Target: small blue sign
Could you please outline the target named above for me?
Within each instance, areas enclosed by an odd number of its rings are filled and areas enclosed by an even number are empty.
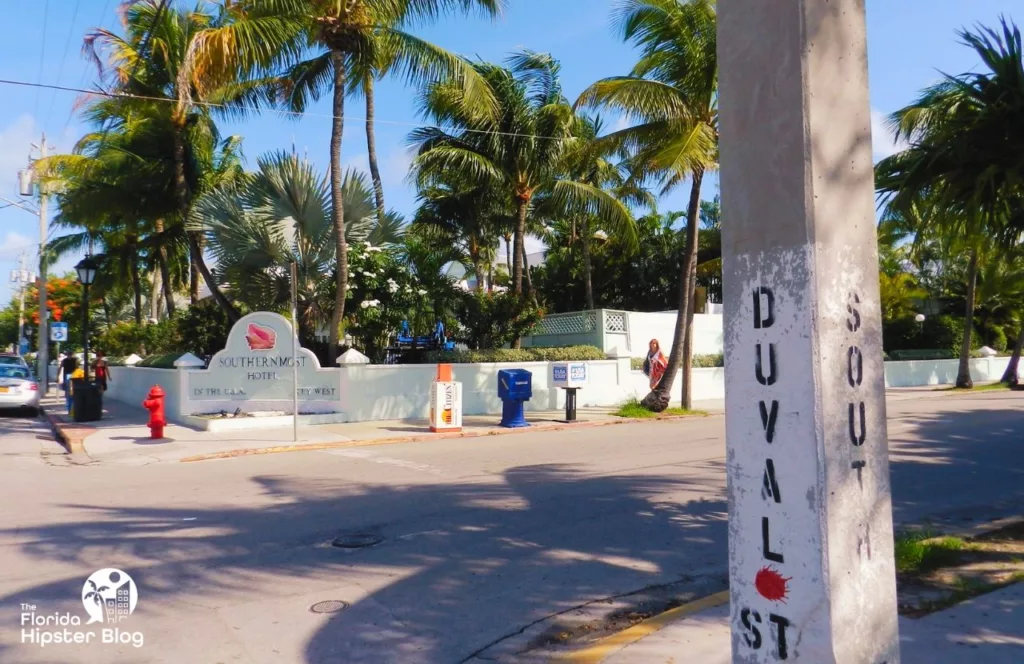
[[[68,326],[66,322],[52,322],[50,325],[50,339],[54,342],[66,342],[68,338]]]
[[[568,365],[553,365],[553,380],[556,382],[566,382],[568,379]]]
[[[24,355],[28,353],[29,347],[29,342],[27,338],[21,337],[19,344],[19,354]]]

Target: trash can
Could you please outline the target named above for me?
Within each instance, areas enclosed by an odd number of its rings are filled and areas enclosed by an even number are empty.
[[[524,369],[508,369],[498,371],[498,396],[503,402],[502,417],[500,425],[509,428],[516,428],[529,426],[525,419],[524,412],[524,404],[532,398],[532,373]]]
[[[72,417],[75,422],[88,422],[101,420],[102,414],[102,391],[99,385],[91,381],[79,378],[72,381]]]

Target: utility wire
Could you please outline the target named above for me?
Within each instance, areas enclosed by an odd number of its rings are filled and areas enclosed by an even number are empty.
[[[65,42],[65,46],[57,74],[56,83],[59,85],[74,32],[75,27],[75,23],[80,6],[81,0],[76,0],[69,26],[68,34]],[[53,109],[54,103],[57,92],[55,89],[51,95],[50,103],[43,126],[48,126]]]
[[[0,79],[0,85],[35,87],[114,98],[171,103],[177,103],[176,99],[107,91],[100,89],[87,89],[49,84],[38,84],[10,79]],[[198,101],[194,100],[190,104],[203,107],[224,109],[229,111],[244,110],[259,112],[266,111],[293,117],[334,118],[333,114],[323,114],[307,112],[292,111],[285,109],[263,109],[256,105],[230,104]],[[562,137],[531,134],[462,128],[462,132],[548,140],[563,140]],[[375,119],[375,123],[416,128],[427,128],[442,129],[437,125],[422,123]],[[342,119],[347,122],[365,123],[365,118],[345,115]]]
[[[39,68],[37,82],[42,83],[44,61],[46,41],[47,32],[49,0],[44,3],[44,9],[42,27],[42,32],[40,40],[40,45]],[[37,116],[40,97],[41,89],[37,89],[34,105],[33,114],[33,119]]]

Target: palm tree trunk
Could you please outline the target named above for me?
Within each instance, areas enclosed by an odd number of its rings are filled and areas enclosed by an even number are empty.
[[[978,252],[976,248],[971,250],[967,279],[968,277],[965,313],[964,332],[960,354],[958,372],[956,383],[956,388],[969,389],[973,388],[973,383],[970,373],[970,353],[972,344],[973,322],[978,264]]]
[[[589,225],[585,220],[581,224],[581,237],[584,287],[584,291],[586,306],[587,310],[595,310],[595,305],[592,286],[592,273],[591,250],[590,243],[592,239],[589,232]]]
[[[364,91],[366,102],[366,136],[369,166],[373,185],[378,219],[378,223],[382,223],[385,216],[385,205],[383,188],[379,171],[375,139],[375,130],[374,125],[375,117],[374,81],[371,73],[364,82]]]
[[[163,246],[163,237],[158,239],[159,247],[157,253],[157,258],[160,275],[160,283],[166,304],[166,312],[168,316],[172,315],[175,311],[175,304],[173,298],[173,290],[170,277],[170,272],[166,250]],[[163,218],[158,218],[155,222],[155,229],[158,236],[163,234],[165,229]],[[157,297],[156,292],[153,297]]]
[[[522,253],[522,259],[523,273],[525,278],[527,294],[531,297],[536,305],[537,301],[536,293],[534,289],[531,275],[525,249],[524,243],[521,249]]]
[[[1017,340],[1006,370],[1003,375],[1000,382],[1008,384],[1014,384],[1018,376],[1018,369],[1021,356],[1024,349],[1024,326],[1023,326]]]
[[[197,264],[193,261],[190,260],[190,273],[189,284],[190,304],[196,304],[199,300],[199,273]]]
[[[159,269],[153,270],[152,279],[152,284],[150,300],[151,316],[149,317],[155,320],[159,320],[159,301],[161,290],[161,270]]]
[[[344,207],[342,188],[341,158],[343,134],[345,83],[346,77],[344,53],[334,50],[331,54],[334,75],[333,86],[332,129],[330,145],[331,197],[332,208],[331,217],[335,235],[336,247],[336,287],[335,304],[330,321],[328,359],[332,366],[338,356],[339,334],[344,311],[347,288],[348,269],[347,260],[347,246],[345,238]]]
[[[526,221],[529,198],[524,196],[517,195],[517,218],[514,239],[512,271],[513,286],[515,294],[521,294],[523,290],[523,265],[522,260],[524,256],[524,237],[526,229]]]
[[[202,251],[200,247],[198,234],[193,232],[187,232],[188,246],[192,266],[198,269],[213,297],[225,312],[229,320],[232,324],[240,318],[239,312],[224,295],[214,280],[210,271],[203,258]],[[185,176],[185,144],[183,132],[183,128],[178,128],[174,133],[174,144],[175,192],[181,223],[186,223],[189,210],[189,199],[187,182]],[[169,284],[165,275],[165,287]],[[173,311],[169,304],[169,312]]]
[[[650,409],[660,412],[667,408],[676,374],[683,364],[684,348],[687,336],[692,326],[695,278],[698,243],[698,221],[701,186],[704,174],[704,170],[698,169],[693,172],[691,190],[687,212],[686,241],[681,269],[681,278],[677,316],[672,347],[665,372],[657,387],[643,401],[644,405]],[[690,382],[691,366],[683,366],[684,382]]]
[[[141,325],[142,321],[142,293],[139,269],[138,260],[138,240],[137,236],[132,236],[131,241],[131,245],[134,249],[133,253],[135,257],[131,261],[130,265],[135,314],[134,318],[137,325]]]

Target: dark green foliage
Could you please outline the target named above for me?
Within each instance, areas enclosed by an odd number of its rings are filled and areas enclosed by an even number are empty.
[[[141,356],[166,353],[177,350],[183,345],[183,337],[179,331],[177,318],[171,318],[155,323],[145,323],[140,325],[133,322],[123,322],[115,324],[104,331],[96,338],[95,348],[108,355],[121,356],[136,354]]]
[[[948,352],[948,357],[955,357],[959,356],[964,330],[963,320],[954,316],[942,315],[927,318],[922,325],[911,318],[890,321],[883,324],[884,349],[895,360],[897,351],[929,349]],[[982,344],[977,335],[972,335],[972,348],[979,348]]]
[[[467,293],[456,303],[456,316],[462,328],[457,335],[458,340],[463,342],[472,349],[489,349],[500,348],[529,333],[542,318],[543,312],[532,304],[527,298],[511,293]]]
[[[181,346],[199,357],[207,358],[225,347],[227,339],[231,326],[226,313],[212,300],[205,300],[191,306],[184,311],[176,320],[181,341]]]
[[[173,363],[185,353],[179,352],[170,353],[145,357],[137,366],[142,367],[154,368],[173,369],[175,368]]]
[[[720,354],[709,354],[705,355],[693,355],[692,368],[715,368],[724,367],[724,355]],[[631,368],[634,370],[640,370],[642,369],[645,358],[631,358]]]

